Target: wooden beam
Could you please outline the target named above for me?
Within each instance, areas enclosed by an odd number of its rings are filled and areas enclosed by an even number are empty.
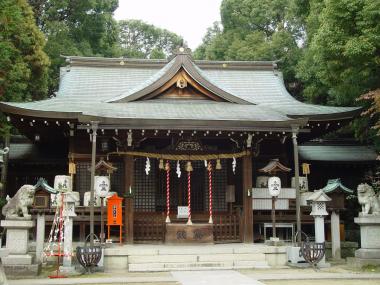
[[[244,156],[242,160],[243,160],[243,234],[242,241],[245,243],[253,243],[253,218],[252,195],[252,156],[250,155],[248,156]]]
[[[125,189],[124,206],[125,204],[124,213],[124,239],[125,243],[132,244],[134,239],[133,229],[134,211],[134,200],[129,193],[130,189],[134,190],[133,188],[134,172],[134,161],[133,156],[127,155],[124,157],[125,185]]]

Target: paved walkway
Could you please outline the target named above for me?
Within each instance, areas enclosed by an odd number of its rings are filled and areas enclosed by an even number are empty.
[[[232,285],[230,284],[239,285],[265,285],[258,281],[244,275],[236,271],[230,270],[215,270],[213,271],[181,271],[171,272],[175,280],[179,281],[183,285]]]
[[[8,280],[8,285],[65,285],[80,284],[85,285],[89,284],[93,285],[98,284],[147,284],[198,285],[222,285],[226,284],[231,285],[262,285],[267,280],[320,280],[324,279],[329,280],[333,279],[352,280],[358,279],[365,280],[365,279],[378,280],[380,285],[380,273],[346,272],[325,272],[321,271],[317,272],[309,270],[274,269],[268,270],[245,270],[240,272],[232,270],[198,271],[177,271],[169,273],[167,272],[158,274],[156,273],[147,273],[135,275],[124,276],[120,273],[116,273],[112,276],[97,276],[91,275],[78,278],[50,279],[46,278],[42,279],[30,279]]]

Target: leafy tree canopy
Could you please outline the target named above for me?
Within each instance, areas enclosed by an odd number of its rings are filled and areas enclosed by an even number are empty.
[[[118,6],[118,0],[79,0],[28,0],[33,8],[37,24],[47,39],[45,50],[51,60],[52,64],[49,73],[49,92],[53,93],[57,88],[59,76],[59,67],[64,64],[64,60],[60,55],[99,56],[120,56],[120,50],[117,43],[118,35],[116,21],[111,17]]]
[[[153,25],[148,24],[140,20],[124,20],[119,22],[119,42],[122,49],[122,55],[126,57],[141,58],[147,58],[160,59],[165,58],[173,53],[174,49],[183,44],[183,38],[174,33],[167,30],[159,28]]]
[[[1,101],[25,101],[41,99],[45,97],[47,93],[47,73],[49,64],[49,60],[43,49],[45,42],[43,35],[38,29],[34,22],[33,12],[31,8],[25,0],[2,0],[0,3],[0,95]]]
[[[292,1],[274,0],[223,0],[221,7],[221,28],[216,22],[207,32],[200,47],[195,50],[194,55],[197,59],[224,60],[278,60],[285,79],[293,93],[297,95],[298,91],[295,75],[295,68],[301,53],[296,41],[302,38],[302,32],[300,23],[296,21],[295,13],[289,7]]]
[[[303,58],[298,67],[298,77],[303,81],[305,86],[304,95],[309,101],[326,104],[343,105],[353,105],[357,97],[361,94],[380,87],[380,2],[368,0],[329,0],[324,2],[324,6],[321,10],[321,5],[316,5],[310,11],[308,26],[312,31],[307,49],[305,49]],[[320,23],[316,30],[315,22]]]

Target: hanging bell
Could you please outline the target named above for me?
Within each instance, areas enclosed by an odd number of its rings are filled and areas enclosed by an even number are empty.
[[[186,171],[190,172],[193,171],[193,167],[192,166],[191,161],[188,161],[186,165]]]
[[[217,170],[221,170],[222,168],[221,162],[220,159],[217,159],[216,164],[216,168]]]
[[[163,159],[160,159],[159,162],[159,169],[164,169],[164,164]]]
[[[170,169],[170,165],[168,161],[167,161],[165,165],[165,171],[169,171]]]

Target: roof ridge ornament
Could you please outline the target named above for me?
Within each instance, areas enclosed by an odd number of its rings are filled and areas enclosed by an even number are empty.
[[[189,48],[182,45],[178,47],[173,51],[173,54],[168,57],[169,62],[170,61],[174,58],[180,55],[184,55],[189,57],[192,61],[193,59],[192,54],[192,50]]]

